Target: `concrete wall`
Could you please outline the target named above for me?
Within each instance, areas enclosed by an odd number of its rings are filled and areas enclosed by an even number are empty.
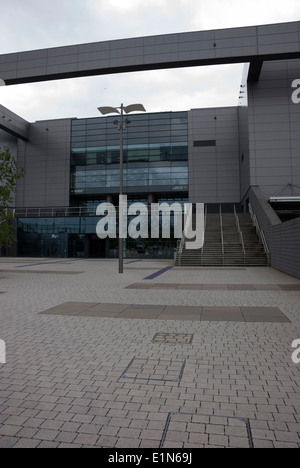
[[[248,107],[238,107],[239,131],[239,149],[240,171],[240,195],[241,201],[248,191],[250,187],[250,166],[249,143],[249,130],[248,111]]]
[[[4,130],[5,132],[23,139],[25,140],[28,139],[30,123],[25,120],[19,116],[8,109],[1,105],[0,106],[0,129]],[[1,139],[0,142],[1,144]]]
[[[293,60],[289,61],[264,62],[260,79],[257,83],[249,83],[248,89],[249,99],[249,134],[250,156],[250,185],[259,186],[266,198],[276,194],[287,184],[300,185],[300,104],[292,103],[292,92],[296,90],[292,88],[292,84],[295,79],[300,79],[300,60]]]
[[[285,272],[298,278],[300,278],[300,218],[292,220],[273,227],[272,232],[272,250],[271,263],[273,267]]]
[[[189,196],[191,202],[214,203],[239,203],[240,199],[239,146],[238,123],[238,110],[235,108],[199,109],[189,111],[189,179],[190,191]]]
[[[2,130],[0,130],[0,148],[3,149],[4,147],[8,147],[13,155],[17,158],[17,138],[13,136]]]
[[[265,235],[271,254],[271,266],[300,279],[300,218],[282,223],[267,201],[258,187],[252,187],[249,193],[250,202],[257,217],[259,224]]]
[[[71,119],[60,120],[44,121],[34,123],[30,125],[29,142],[26,143],[20,140],[18,143],[18,163],[25,169],[26,173],[25,177],[18,184],[16,196],[16,207],[56,207],[69,205],[70,169],[70,153]]]

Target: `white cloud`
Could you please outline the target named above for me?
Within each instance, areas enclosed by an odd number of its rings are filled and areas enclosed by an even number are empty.
[[[167,0],[122,0],[124,1],[116,0],[91,0],[89,4],[93,4],[95,8],[99,8],[100,11],[106,11],[111,12],[114,14],[121,14],[134,13],[136,16],[139,12],[144,11],[151,9],[161,9],[165,10],[170,2]]]
[[[300,19],[300,0],[243,0],[167,0],[64,0],[11,0],[1,5],[0,29],[1,33],[1,53],[52,47],[62,45],[177,32],[224,28],[298,20]],[[117,105],[121,103],[143,102],[149,111],[179,110],[201,107],[236,105],[238,100],[239,86],[242,74],[242,65],[225,66],[154,71],[77,79],[0,88],[0,103],[31,121],[37,120],[75,116],[81,117],[98,115],[96,107],[100,105]]]

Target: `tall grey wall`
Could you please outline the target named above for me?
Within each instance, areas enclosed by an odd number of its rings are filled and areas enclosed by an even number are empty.
[[[249,83],[248,89],[249,109],[250,185],[259,186],[266,198],[278,193],[286,184],[300,185],[300,104],[294,104],[291,97],[294,90],[291,85],[295,79],[300,79],[300,60],[291,60],[287,61],[264,62],[260,79],[257,83]]]
[[[28,142],[19,140],[18,145],[18,163],[25,169],[26,173],[25,177],[18,184],[16,196],[16,207],[57,207],[69,205],[70,179],[70,152],[71,120],[69,119],[36,122],[30,125],[29,138]]]
[[[19,138],[26,140],[28,139],[29,129],[30,125],[28,121],[25,120],[10,110],[1,105],[0,106],[0,130],[4,130],[7,133]]]
[[[224,108],[198,109],[189,111],[189,181],[190,191],[189,195],[191,203],[240,203],[240,197],[239,143],[238,120],[238,108]]]
[[[298,218],[272,227],[272,251],[271,262],[273,267],[285,272],[300,279],[300,218]]]
[[[249,130],[248,111],[248,107],[238,107],[239,131],[239,147],[240,169],[240,185],[241,201],[248,191],[250,186],[250,170],[249,147]]]
[[[300,279],[300,218],[295,219],[287,222],[281,222],[277,215],[265,198],[259,187],[252,187],[249,192],[249,196],[252,207],[257,217],[261,230],[263,231],[271,253],[271,266]]]
[[[0,129],[0,148],[8,147],[13,155],[17,158],[17,138]]]

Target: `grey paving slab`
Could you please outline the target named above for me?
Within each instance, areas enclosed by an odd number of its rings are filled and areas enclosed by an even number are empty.
[[[182,316],[189,315],[201,315],[202,310],[202,306],[175,306],[171,305],[173,306],[166,306],[163,312],[165,314],[169,315],[169,314]]]
[[[294,284],[295,285],[291,284],[292,285],[288,284],[283,284],[285,285],[277,285],[284,291],[300,291],[300,285]]]
[[[115,318],[120,314],[119,312],[109,311],[104,311],[98,310],[94,308],[92,308],[81,312],[76,316],[81,317],[85,317],[104,318]],[[65,315],[67,314],[63,314],[61,315]]]
[[[175,321],[173,320],[180,321],[200,321],[201,319],[201,315],[192,314],[190,315],[187,314],[181,315],[169,313],[170,314],[163,313],[159,315],[159,320],[170,320]]]
[[[283,322],[291,322],[277,307],[241,307],[241,311],[246,322],[274,322],[278,323]]]
[[[202,314],[202,321],[213,321],[236,322],[244,322],[244,318],[240,309],[236,307],[229,308],[231,307],[217,307],[212,306],[208,307],[204,307]]]
[[[215,283],[211,284],[207,283],[200,284],[200,283],[160,283],[136,283],[125,287],[128,289],[142,289],[165,290],[186,290],[195,291],[200,290],[227,291],[225,290],[234,291],[284,291],[289,292],[296,291],[300,291],[300,285],[296,284],[276,285],[278,284],[219,284]]]
[[[257,307],[217,306],[172,306],[131,304],[110,304],[81,303],[68,302],[42,312],[39,314],[46,315],[52,315],[74,317],[81,317],[135,319],[141,319],[145,320],[149,319],[168,320],[191,320],[237,322],[267,322],[282,323],[291,321],[277,308],[261,306]]]
[[[66,302],[42,312],[42,314],[59,315],[68,315],[73,316],[78,314],[86,310],[95,306],[97,306],[97,303],[83,302]]]
[[[97,303],[96,305],[92,305],[88,310],[93,313],[100,312],[107,312],[120,313],[127,309],[130,305],[128,304],[124,304],[106,303]]]

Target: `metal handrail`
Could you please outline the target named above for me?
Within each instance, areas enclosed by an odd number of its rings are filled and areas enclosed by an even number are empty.
[[[267,241],[266,240],[264,232],[260,227],[258,219],[253,210],[251,203],[249,203],[249,212],[254,226],[262,244],[263,244],[264,249],[267,256],[268,262],[268,266],[270,266],[270,252]]]
[[[6,218],[8,215],[8,211],[11,211],[12,218],[16,217],[15,216],[15,210],[14,208],[10,208],[6,207],[7,208],[3,208],[2,213],[5,213]],[[2,224],[6,222],[7,221],[5,218],[4,220],[0,222],[0,224]]]
[[[208,209],[206,204],[205,207],[205,212],[204,227],[206,233],[207,217],[207,213]],[[203,260],[204,250],[204,246],[203,244],[201,251],[201,266],[203,266]]]
[[[29,218],[62,217],[91,217],[96,216],[96,208],[71,207],[34,207],[30,208],[26,208],[12,208],[14,215],[19,218]]]
[[[236,210],[236,207],[234,203],[234,213],[235,215],[237,228],[239,233],[242,247],[243,251],[244,259],[244,267],[246,264],[246,253],[244,240],[242,230],[241,232],[239,220]]]
[[[221,203],[219,207],[220,215],[220,223],[221,235],[222,251],[223,267],[225,263],[225,252],[224,241],[223,224],[222,210]]]
[[[183,231],[178,252],[178,263],[180,267],[181,265],[181,259],[184,247],[186,236],[185,238],[185,234]]]
[[[181,266],[181,259],[186,239],[185,231],[183,229],[182,237],[179,249],[179,266]],[[192,221],[193,214],[192,210],[190,210],[186,219],[185,220],[184,227],[189,226]]]

